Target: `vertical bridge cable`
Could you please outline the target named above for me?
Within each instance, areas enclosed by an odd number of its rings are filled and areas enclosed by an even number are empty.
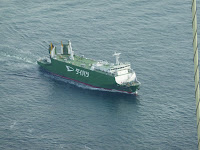
[[[193,57],[194,65],[194,73],[195,87],[195,91],[196,107],[196,111],[197,123],[197,127],[198,143],[198,150],[200,150],[200,109],[199,104],[200,106],[199,100],[200,102],[199,97],[200,99],[199,94],[199,66],[198,55],[198,51],[197,34],[197,18],[196,9],[197,11],[196,6],[196,0],[192,0],[192,19],[193,35],[193,42],[194,58]]]

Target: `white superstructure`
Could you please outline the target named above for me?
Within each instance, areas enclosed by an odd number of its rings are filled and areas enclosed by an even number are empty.
[[[123,63],[119,62],[119,57],[120,53],[116,53],[112,56],[116,56],[116,64],[112,64],[107,62],[108,61],[99,61],[91,66],[91,70],[95,70],[99,71],[97,70],[104,72],[108,74],[113,75],[115,76],[115,80],[118,84],[123,85],[121,84],[126,84],[128,83],[137,81],[136,73],[131,69],[131,67],[130,63]]]

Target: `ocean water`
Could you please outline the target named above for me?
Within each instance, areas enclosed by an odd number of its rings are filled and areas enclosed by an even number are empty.
[[[197,136],[194,89],[194,75],[192,39],[192,26],[191,1],[176,0],[107,0],[97,1],[87,0],[83,1],[79,0],[70,1],[38,0],[31,1],[1,0],[0,5],[0,98],[0,149],[5,150],[41,149],[96,150],[190,150],[197,149]],[[65,44],[70,38],[75,54],[84,55],[89,58],[102,59],[114,62],[115,58],[111,55],[115,52],[122,52],[120,60],[131,62],[133,68],[136,72],[138,80],[143,84],[137,96],[93,90],[81,85],[51,75],[43,71],[36,63],[37,58],[48,56],[48,46],[51,41],[59,48],[61,40]],[[196,4],[200,7],[200,1]]]

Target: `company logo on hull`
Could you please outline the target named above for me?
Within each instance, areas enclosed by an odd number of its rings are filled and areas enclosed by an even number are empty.
[[[67,71],[70,72],[74,71],[74,69],[72,67],[68,66],[66,66]]]
[[[68,72],[72,72],[75,71],[77,75],[79,75],[85,77],[89,77],[89,72],[82,70],[81,70],[77,68],[75,69],[71,67],[66,65],[66,68]]]

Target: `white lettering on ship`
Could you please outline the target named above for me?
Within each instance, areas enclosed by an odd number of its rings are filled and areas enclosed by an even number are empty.
[[[69,66],[66,66],[67,71],[69,71],[70,72],[75,70],[71,67]]]
[[[77,68],[75,70],[77,75],[78,74],[81,76],[85,77],[89,77],[89,72],[82,70],[81,70]],[[70,66],[66,66],[67,71],[69,72],[73,72],[74,70],[75,69]]]
[[[82,70],[76,68],[76,74],[78,74],[85,77],[89,77],[89,72]]]

